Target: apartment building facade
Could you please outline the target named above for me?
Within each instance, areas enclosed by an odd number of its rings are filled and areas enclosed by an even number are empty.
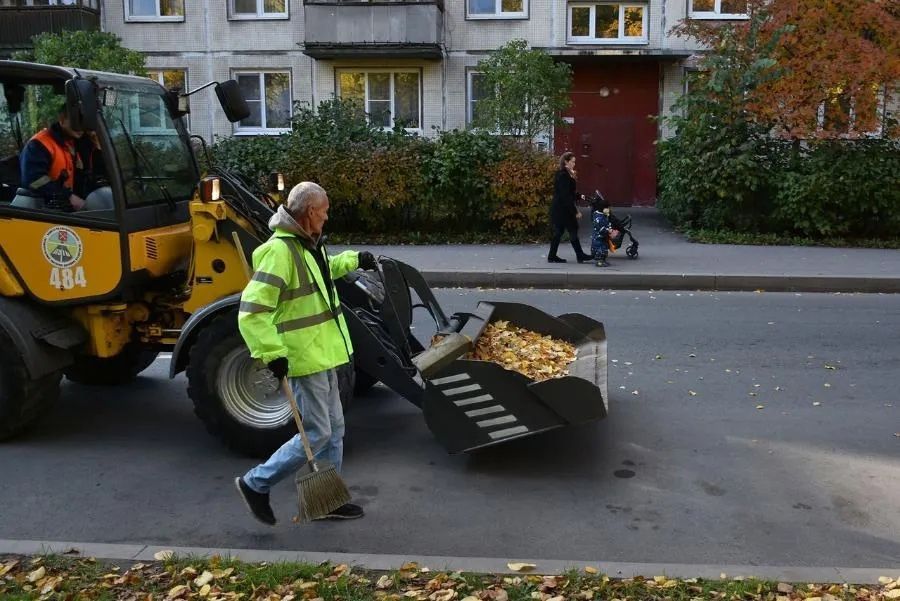
[[[479,84],[477,65],[490,51],[517,37],[573,66],[572,107],[565,116],[568,126],[557,130],[550,141],[555,152],[573,150],[577,155],[584,189],[599,188],[617,205],[648,205],[656,202],[655,141],[668,133],[654,118],[669,111],[683,89],[683,74],[697,48],[667,32],[682,18],[742,19],[738,0],[436,0],[104,0],[101,17],[103,29],[119,35],[128,47],[145,52],[151,75],[166,85],[193,88],[213,80],[238,79],[253,115],[238,124],[227,123],[210,93],[191,97],[190,129],[205,137],[279,134],[287,130],[295,101],[312,105],[333,97],[358,97],[375,123],[388,127],[399,123],[428,137],[438,130],[465,128],[485,90]]]

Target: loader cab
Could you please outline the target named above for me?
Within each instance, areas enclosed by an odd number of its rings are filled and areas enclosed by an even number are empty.
[[[191,256],[190,205],[201,177],[176,94],[145,78],[10,61],[0,61],[0,224],[0,275],[5,271],[10,276],[0,279],[0,296],[28,296],[44,304],[72,305],[89,302],[133,300],[161,279],[171,282],[187,273]],[[84,210],[60,210],[58,197],[46,204],[35,190],[35,182],[23,181],[23,162],[27,162],[30,138],[60,119],[60,106],[72,129],[84,133],[68,147],[76,164],[75,193],[88,203]]]

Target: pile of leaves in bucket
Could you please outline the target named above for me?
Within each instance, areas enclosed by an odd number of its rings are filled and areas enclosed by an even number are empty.
[[[535,575],[533,564],[509,564],[510,569],[521,573],[513,576],[452,572],[435,572],[410,562],[393,572],[370,572],[342,565],[244,563],[215,556],[209,559],[177,558],[163,552],[159,561],[123,564],[63,556],[0,557],[0,598],[48,600],[53,599],[112,599],[134,601],[171,601],[192,599],[214,601],[529,601],[660,601],[665,600],[708,601],[886,601],[900,598],[900,582],[884,576],[876,586],[856,586],[844,584],[790,584],[726,578],[718,581],[692,579],[680,580],[659,576],[652,578],[610,579],[591,567],[554,576]]]
[[[512,325],[507,321],[499,320],[488,324],[478,339],[474,350],[466,358],[495,362],[507,369],[519,372],[536,381],[540,381],[561,376],[568,375],[568,365],[575,360],[577,349],[570,343]]]

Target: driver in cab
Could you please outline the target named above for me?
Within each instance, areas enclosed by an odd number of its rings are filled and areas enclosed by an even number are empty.
[[[110,188],[99,188],[93,193],[84,198],[103,166],[99,143],[95,134],[74,129],[70,123],[65,105],[61,105],[56,122],[34,135],[25,146],[20,156],[21,186],[11,204],[16,207],[55,210],[69,212],[87,210],[112,209]]]

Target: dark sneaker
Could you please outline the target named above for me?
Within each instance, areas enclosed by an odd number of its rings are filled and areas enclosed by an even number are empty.
[[[276,519],[270,505],[268,493],[259,493],[247,486],[241,477],[236,477],[234,483],[246,506],[257,520],[267,525],[275,525]]]
[[[550,263],[565,263],[568,261],[565,259],[563,259],[557,256],[551,256],[547,258],[549,264]]]
[[[579,257],[578,256],[577,262],[579,263],[583,263],[592,261],[593,259],[592,255],[591,255],[586,254]]]
[[[364,512],[361,506],[350,503],[346,503],[325,516],[316,519],[322,520],[326,519],[333,520],[344,520],[357,519],[364,516]]]
[[[596,264],[597,267],[609,267],[609,263],[605,260],[602,259],[597,261]]]

